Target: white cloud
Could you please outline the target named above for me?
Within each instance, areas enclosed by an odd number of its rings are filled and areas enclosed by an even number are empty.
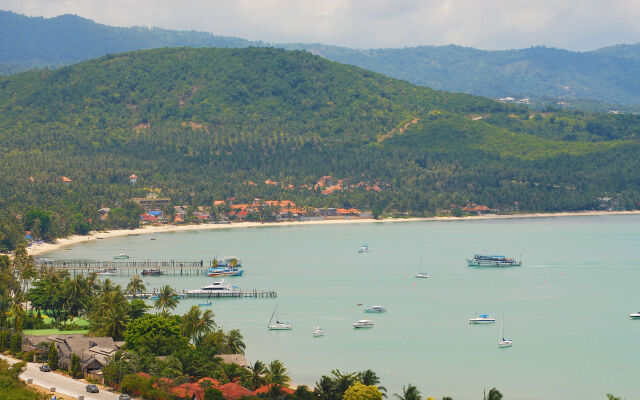
[[[364,48],[454,44],[490,49],[529,47],[533,45],[546,45],[581,50],[591,49],[615,43],[640,42],[640,0],[479,0],[200,0],[0,0],[0,8],[30,15],[54,16],[65,13],[76,14],[105,24],[119,26],[157,26],[170,29],[197,30],[270,42],[318,42]]]

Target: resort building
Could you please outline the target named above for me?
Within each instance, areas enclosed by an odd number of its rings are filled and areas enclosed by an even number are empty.
[[[155,193],[150,193],[144,198],[132,198],[131,200],[141,206],[147,212],[151,210],[163,209],[170,204],[171,198],[167,197],[160,197]]]

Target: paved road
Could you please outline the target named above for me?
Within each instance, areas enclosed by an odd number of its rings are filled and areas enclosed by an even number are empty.
[[[97,394],[86,393],[86,383],[56,373],[39,371],[40,363],[27,363],[26,370],[19,376],[24,380],[33,379],[33,384],[46,388],[55,387],[58,393],[76,398],[79,395],[84,395],[85,400],[118,400],[119,395],[102,390]],[[0,357],[6,360],[11,364],[17,363],[17,360],[0,355]]]

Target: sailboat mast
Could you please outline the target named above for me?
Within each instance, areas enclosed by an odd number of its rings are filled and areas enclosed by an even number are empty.
[[[276,313],[278,307],[278,303],[277,303],[275,308],[274,309],[274,310],[270,319],[268,326],[270,326],[274,316]]]

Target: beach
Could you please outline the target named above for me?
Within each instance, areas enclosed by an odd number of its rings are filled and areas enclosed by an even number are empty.
[[[506,214],[492,214],[458,217],[423,217],[372,219],[350,219],[307,221],[267,222],[269,223],[251,222],[243,222],[224,224],[208,223],[200,224],[146,226],[134,229],[124,229],[99,232],[91,232],[87,235],[74,235],[58,239],[53,243],[42,243],[34,244],[27,249],[28,253],[33,256],[44,254],[61,248],[89,241],[134,235],[201,230],[230,229],[282,226],[324,225],[337,224],[380,223],[414,222],[423,221],[457,221],[499,219],[564,217],[581,216],[617,215],[629,215],[640,214],[640,210],[632,211],[593,211],[573,212]]]

